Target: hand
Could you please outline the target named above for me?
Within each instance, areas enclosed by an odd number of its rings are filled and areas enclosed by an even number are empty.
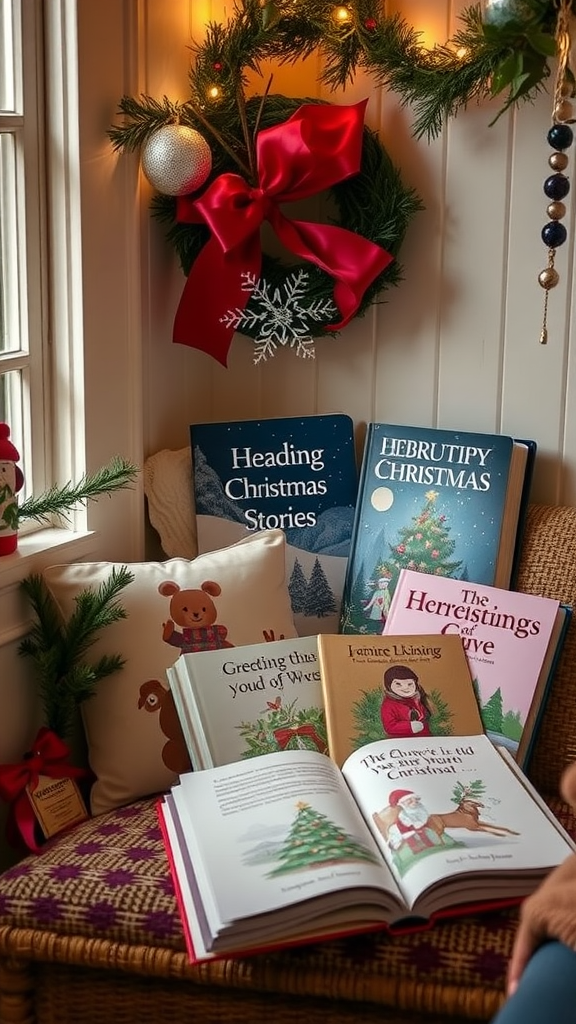
[[[571,854],[565,861],[552,871],[533,894],[525,900],[521,907],[519,927],[516,936],[508,972],[508,994],[511,995],[516,988],[525,967],[532,954],[541,943],[548,939],[557,939],[576,951],[576,854]]]
[[[412,721],[410,724],[412,733],[416,734],[422,732],[424,728],[423,722],[419,721]]]
[[[520,921],[508,970],[508,995],[513,995],[525,967],[532,954],[540,944],[550,938],[558,940],[576,950],[576,853],[569,857],[546,878],[533,895],[524,900],[520,913]],[[576,810],[576,762],[564,771],[561,783],[562,797]]]

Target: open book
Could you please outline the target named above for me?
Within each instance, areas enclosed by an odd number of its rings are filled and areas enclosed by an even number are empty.
[[[185,775],[159,803],[159,812],[192,962],[386,927],[417,927],[444,913],[519,900],[534,889],[542,877],[571,853],[575,846],[506,751],[495,747],[484,734],[465,737],[415,737],[405,740],[379,740],[353,752],[340,770],[327,756],[313,751],[284,751]]]

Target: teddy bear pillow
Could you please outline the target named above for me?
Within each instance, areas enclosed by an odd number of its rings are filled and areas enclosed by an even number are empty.
[[[100,681],[95,696],[83,704],[82,711],[90,765],[96,777],[91,794],[91,813],[98,814],[141,797],[166,791],[190,765],[165,672],[181,653],[236,646],[296,635],[285,573],[285,538],[281,530],[260,532],[227,548],[205,553],[192,560],[174,558],[164,562],[139,563],[127,565],[135,579],[121,592],[119,600],[127,616],[107,627],[89,651],[93,660],[105,653],[122,655],[126,662],[120,671]],[[66,619],[74,611],[76,597],[87,588],[95,589],[110,577],[114,563],[96,562],[52,566],[44,571],[45,582]]]

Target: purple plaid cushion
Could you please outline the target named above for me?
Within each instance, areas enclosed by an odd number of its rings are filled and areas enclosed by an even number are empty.
[[[69,935],[99,937],[122,942],[184,949],[185,945],[172,882],[157,817],[155,799],[146,799],[93,818],[48,841],[39,855],[30,855],[0,876],[0,923]]]

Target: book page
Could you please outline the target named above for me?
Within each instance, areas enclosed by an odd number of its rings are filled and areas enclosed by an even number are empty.
[[[469,897],[485,898],[514,893],[514,880],[518,878],[518,891],[526,890],[521,874],[547,870],[559,864],[571,851],[564,838],[518,780],[486,736],[467,736],[378,741],[354,752],[341,769],[410,907],[426,889],[442,881],[445,889],[461,881],[459,902],[464,900],[466,876],[475,876]],[[499,890],[491,874],[506,872],[506,888]],[[478,875],[487,879],[484,888],[479,884]]]
[[[206,771],[186,774],[172,792],[211,933],[216,936],[226,924],[244,919],[250,919],[336,892],[333,909],[345,907],[348,891],[350,907],[367,900],[366,889],[379,888],[385,897],[374,896],[375,904],[397,906],[401,899],[395,883],[336,766],[325,756],[311,752],[285,751]],[[300,926],[313,918],[314,909],[305,908]]]

